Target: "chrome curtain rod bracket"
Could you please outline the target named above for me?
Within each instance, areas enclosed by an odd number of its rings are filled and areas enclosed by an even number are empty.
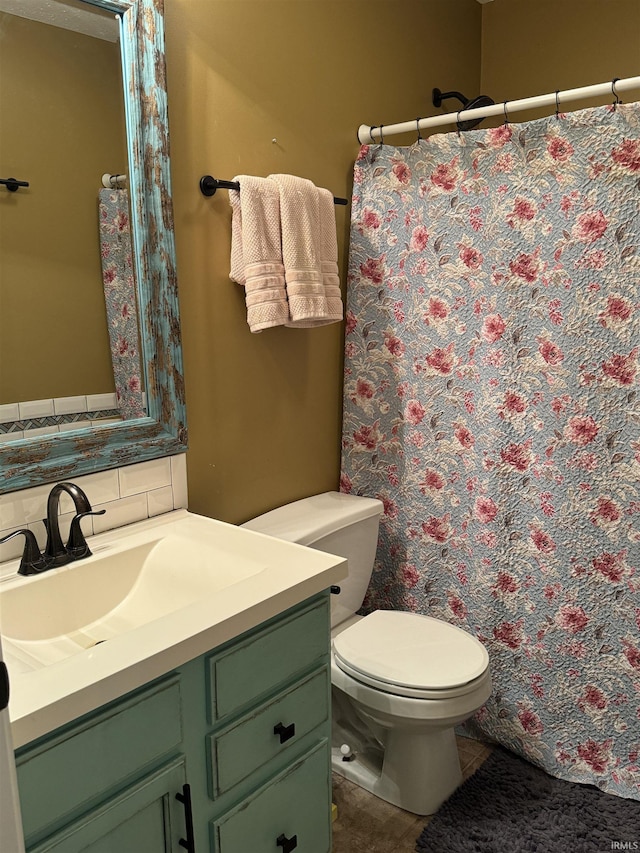
[[[203,195],[207,197],[213,196],[220,189],[234,190],[239,191],[241,186],[238,182],[216,179],[210,175],[206,175],[200,178],[199,185],[200,189]],[[341,205],[348,205],[348,199],[344,198],[334,197],[334,204]]]

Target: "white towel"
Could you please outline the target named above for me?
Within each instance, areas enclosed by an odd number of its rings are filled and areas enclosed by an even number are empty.
[[[247,319],[251,332],[257,333],[267,328],[287,324],[289,317],[281,243],[280,202],[279,191],[275,183],[267,179],[244,175],[233,178],[240,183],[240,191],[229,190],[229,198],[232,209],[232,234],[230,279],[245,286],[245,298],[247,309]]]
[[[335,216],[335,205],[332,193],[326,189],[318,188],[321,241],[321,263],[326,297],[329,322],[340,322],[343,318],[343,306],[340,288],[338,261],[338,251]]]
[[[284,265],[286,289],[289,306],[289,319],[286,325],[292,327],[314,327],[342,320],[342,304],[340,296],[337,262],[337,244],[333,196],[326,190],[319,191],[311,181],[290,175],[275,174],[268,176],[279,186],[282,236],[282,257]]]

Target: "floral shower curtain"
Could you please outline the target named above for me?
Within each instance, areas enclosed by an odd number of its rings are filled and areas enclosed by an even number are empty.
[[[498,741],[560,778],[594,784],[609,792],[640,800],[640,412],[637,395],[640,343],[640,104],[597,108],[494,129],[438,135],[405,148],[362,146],[355,168],[347,313],[342,476],[342,491],[379,497],[385,506],[376,565],[365,608],[409,610],[441,617],[475,634],[489,649],[494,681],[493,697],[467,726],[470,732]]]

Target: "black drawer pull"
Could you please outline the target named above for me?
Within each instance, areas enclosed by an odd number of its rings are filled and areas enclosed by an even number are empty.
[[[290,838],[286,838],[285,834],[281,834],[276,840],[276,845],[282,847],[283,853],[291,853],[297,846],[297,835],[294,835]]]
[[[182,792],[175,795],[176,800],[183,803],[185,812],[186,839],[180,838],[179,845],[184,848],[190,853],[195,853],[195,845],[192,808],[190,788],[190,784],[184,784]]]
[[[284,743],[295,735],[295,723],[292,723],[288,726],[286,726],[281,722],[274,726],[273,731],[274,735],[279,735],[281,744]]]

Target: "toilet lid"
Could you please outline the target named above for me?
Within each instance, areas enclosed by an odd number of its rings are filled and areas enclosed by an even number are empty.
[[[393,611],[374,611],[333,638],[333,646],[337,664],[343,662],[351,670],[376,681],[419,690],[445,690],[466,684],[482,675],[489,665],[488,653],[482,644],[467,632],[441,620],[413,613]]]

